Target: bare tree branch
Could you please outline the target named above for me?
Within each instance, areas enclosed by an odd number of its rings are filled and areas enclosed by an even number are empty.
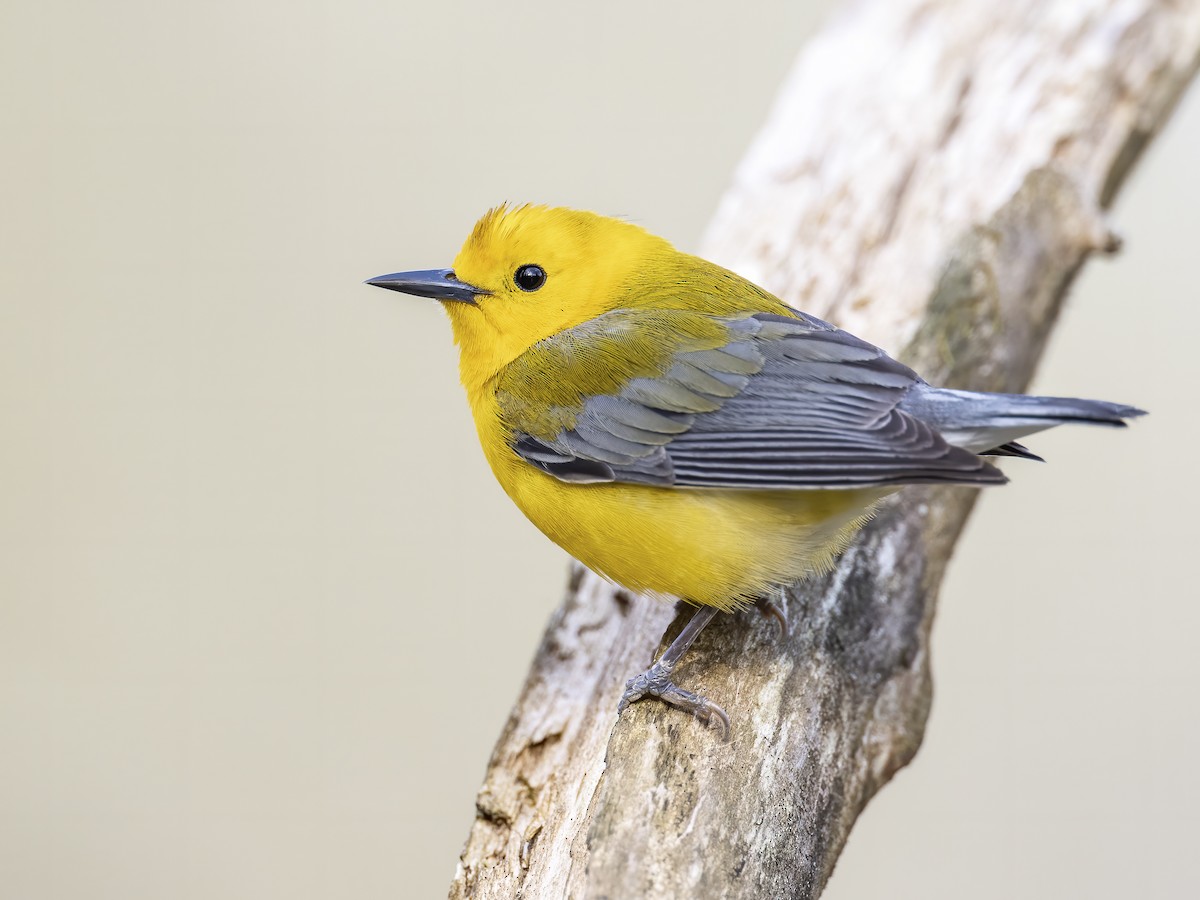
[[[893,350],[937,385],[1018,392],[1028,384],[1070,282],[1090,253],[1117,247],[1101,215],[1142,149],[1165,122],[1200,59],[1200,1],[1135,0],[1016,0],[980,4],[948,0],[869,0],[852,5],[806,47],[710,226],[705,252],[800,307]],[[930,704],[929,638],[938,587],[976,493],[965,488],[908,488],[892,499],[842,558],[834,574],[797,585],[789,597],[794,636],[781,642],[771,622],[743,613],[710,625],[680,669],[680,682],[723,703],[734,721],[730,742],[662,704],[636,704],[617,722],[614,710],[625,680],[650,662],[674,613],[665,605],[617,593],[590,574],[577,572],[549,626],[528,679],[493,754],[451,897],[817,897],[857,816],[874,793],[915,754]]]

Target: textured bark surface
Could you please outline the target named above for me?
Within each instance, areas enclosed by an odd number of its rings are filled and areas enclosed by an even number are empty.
[[[806,47],[712,222],[703,252],[789,300],[895,352],[935,384],[991,390],[1021,391],[1033,372],[1070,281],[1091,252],[1116,249],[1102,214],[1142,148],[1164,123],[1200,58],[1200,3],[1099,0],[986,3],[876,0],[852,5]],[[964,488],[907,488],[887,503],[828,575],[796,586],[788,596],[793,635],[780,641],[773,623],[752,612],[718,618],[677,670],[677,682],[721,702],[732,718],[731,740],[658,703],[638,703],[617,722],[615,706],[626,679],[642,669],[682,623],[668,606],[618,593],[590,574],[578,572],[548,627],[530,675],[492,757],[451,897],[816,897],[826,882],[854,821],[871,796],[917,751],[930,703],[929,637],[938,586],[976,493]]]

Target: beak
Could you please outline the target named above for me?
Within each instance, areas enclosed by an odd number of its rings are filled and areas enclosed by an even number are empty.
[[[389,274],[366,280],[366,284],[423,297],[446,301],[473,303],[477,296],[488,294],[490,292],[458,280],[451,269],[413,271]]]

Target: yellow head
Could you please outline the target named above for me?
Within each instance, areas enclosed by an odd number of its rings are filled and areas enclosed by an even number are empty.
[[[371,284],[443,300],[462,354],[462,376],[467,388],[479,386],[536,342],[627,303],[632,292],[677,253],[668,242],[635,225],[589,212],[529,205],[512,208],[503,205],[486,213],[477,223],[453,263],[453,270],[399,273],[370,280]]]
[[[449,269],[397,273],[370,280],[369,284],[443,301],[461,351],[460,373],[468,394],[474,397],[498,372],[538,342],[610,311],[626,308],[687,309],[718,316],[748,315],[757,312],[792,313],[778,299],[729,271],[704,260],[676,251],[668,242],[633,224],[583,211],[526,205],[492,209],[479,220]]]

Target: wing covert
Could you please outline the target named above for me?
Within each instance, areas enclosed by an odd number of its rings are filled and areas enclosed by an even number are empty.
[[[567,482],[613,481],[689,488],[764,489],[846,488],[928,482],[1001,483],[1005,476],[977,455],[949,445],[931,425],[897,408],[908,390],[921,380],[915,373],[870,344],[813,317],[765,314],[733,319],[706,318],[721,329],[697,339],[694,328],[665,334],[657,311],[652,342],[660,353],[629,367],[612,393],[566,396],[566,403],[536,422],[521,414],[526,405],[509,397],[503,378],[498,390],[501,411],[513,433],[513,449],[523,460]],[[620,309],[578,327],[593,335],[615,329],[625,334],[648,311]],[[575,343],[575,352],[559,356],[584,370],[605,362],[578,350],[593,345],[572,329],[548,340]],[[570,373],[541,370],[540,377],[569,379]],[[671,315],[695,317],[695,312],[674,311]]]

